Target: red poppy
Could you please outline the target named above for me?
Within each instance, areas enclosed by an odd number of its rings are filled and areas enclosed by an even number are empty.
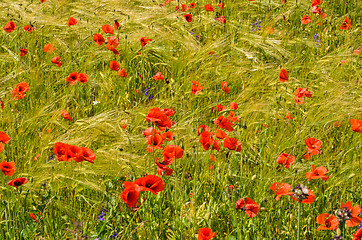
[[[320,15],[321,14],[321,10],[318,6],[314,6],[312,9],[312,13],[315,13],[313,14],[318,13]]]
[[[28,50],[26,49],[20,49],[20,53],[18,54],[22,57],[25,56],[28,52]]]
[[[159,132],[158,131],[154,134],[150,135],[149,134],[146,138],[148,146],[147,149],[148,152],[153,152],[154,147],[155,148],[158,149],[162,149],[161,145],[162,145],[164,140]]]
[[[195,81],[191,81],[191,91],[194,95],[198,95],[201,91],[202,89],[203,91],[203,88],[199,82]]]
[[[94,164],[94,161],[96,157],[93,151],[90,149],[86,147],[82,147],[81,146],[82,154],[80,158],[81,159],[89,162],[93,164]]]
[[[165,187],[163,180],[159,177],[155,175],[147,175],[147,176],[140,178],[133,182],[139,186],[144,187],[144,190],[142,191],[149,191],[156,195],[159,193],[157,192],[163,191]]]
[[[219,3],[218,6],[220,9],[224,9],[225,4],[223,3]]]
[[[287,82],[289,79],[288,73],[285,69],[281,69],[281,71],[279,75],[279,78],[281,82]]]
[[[0,153],[4,150],[4,146],[0,141]]]
[[[341,127],[341,121],[338,121],[334,122],[333,126],[336,127]]]
[[[345,203],[341,203],[341,209],[346,209],[349,211],[350,219],[346,220],[345,222],[348,227],[354,227],[361,223],[362,223],[362,218],[358,216],[361,212],[361,208],[360,205],[356,205],[352,207],[352,203],[349,201]]]
[[[108,42],[106,46],[108,50],[110,50],[114,52],[118,46],[119,45],[119,41],[118,38],[114,37],[116,36],[110,36],[112,37],[107,37]]]
[[[161,176],[165,175],[168,176],[172,174],[173,172],[173,170],[171,168],[167,167],[167,165],[158,162],[159,158],[156,158],[155,162],[157,166],[157,174]]]
[[[98,46],[101,46],[105,41],[104,37],[100,34],[96,33],[95,34],[93,38],[93,39]]]
[[[72,117],[71,119],[69,112],[65,111],[67,110],[63,110],[62,109],[61,114],[63,118],[68,120],[71,121],[72,121]]]
[[[3,109],[4,109],[5,106],[3,101],[1,99],[0,102],[0,108]]]
[[[279,200],[281,196],[287,195],[291,196],[290,195],[294,193],[292,192],[291,191],[291,186],[289,184],[285,183],[274,182],[271,186],[270,189],[275,192],[276,196],[277,194],[276,198],[277,202]]]
[[[70,17],[68,23],[69,28],[70,26],[75,25],[78,23],[78,20],[74,19],[76,18]]]
[[[216,136],[217,138],[222,139],[229,137],[228,136],[224,131],[217,129],[215,130]]]
[[[336,231],[338,227],[339,223],[338,219],[337,217],[333,215],[329,215],[328,213],[326,213],[318,215],[316,219],[317,223],[318,224],[322,225],[318,227],[317,230],[331,230]]]
[[[295,157],[289,154],[283,153],[281,153],[278,158],[278,163],[282,165],[287,169],[291,167],[290,166],[294,164],[295,160]]]
[[[184,154],[184,150],[180,147],[176,145],[168,145],[164,147],[163,159],[163,163],[166,165],[168,165],[174,162],[175,159],[179,159],[182,158],[183,154]]]
[[[184,17],[187,22],[191,22],[192,20],[192,15],[190,14],[185,14]]]
[[[128,126],[126,124],[122,124],[121,127],[123,129],[124,129]]]
[[[351,23],[351,19],[350,19],[347,17],[345,17],[345,19],[341,25],[340,28],[342,30],[347,30],[351,28],[352,27]]]
[[[304,102],[304,97],[312,97],[312,95],[310,91],[308,91],[308,88],[298,88],[295,92],[295,103],[298,104],[303,104]]]
[[[286,116],[286,118],[290,120],[295,119],[290,115],[289,111]]]
[[[195,8],[195,3],[190,3],[190,8]]]
[[[17,187],[27,183],[27,179],[24,177],[20,177],[22,178],[16,178],[8,182],[7,184],[14,187]]]
[[[310,190],[308,190],[308,197],[301,201],[302,202],[300,203],[305,203],[309,204],[314,202],[315,200],[315,194]],[[293,199],[299,202],[300,202],[300,200],[296,199],[293,195],[290,195]]]
[[[4,30],[9,33],[10,33],[16,29],[16,27],[15,23],[14,23],[11,21],[10,21],[4,26]]]
[[[205,130],[204,130],[201,135],[200,139],[200,143],[202,144],[204,150],[207,151],[213,142],[212,139],[211,133]]]
[[[236,122],[240,122],[239,121],[240,116],[235,116],[235,112],[231,111],[230,112],[230,113],[228,117],[228,119],[234,123]]]
[[[17,100],[21,99],[25,97],[25,93],[29,91],[29,86],[26,82],[22,82],[18,84],[17,84],[15,88],[12,90],[12,94],[14,99]]]
[[[156,75],[153,76],[153,79],[157,81],[158,80],[163,80],[164,78],[164,77],[161,72],[157,72]]]
[[[31,25],[26,25],[24,28],[25,31],[32,33],[34,29],[35,28]]]
[[[211,108],[211,112],[215,112],[213,111],[215,110],[220,112],[227,109],[225,105],[224,107],[222,104],[216,104],[218,105],[214,105],[216,106]]]
[[[43,51],[45,52],[52,53],[54,50],[54,48],[52,44],[47,44],[43,47]]]
[[[68,157],[68,161],[75,160],[73,161],[79,162],[83,161],[83,152],[81,148],[77,146],[73,145],[68,145],[68,152],[67,150]]]
[[[53,153],[57,156],[57,160],[60,161],[65,161],[69,162],[72,161],[68,159],[69,145],[64,143],[58,142],[56,142],[54,146],[54,148]]]
[[[0,132],[0,142],[4,143],[5,144],[9,143],[9,142],[11,139],[7,134],[1,131]]]
[[[34,155],[33,161],[39,160],[37,159],[42,155],[38,154],[35,156]]]
[[[151,41],[152,41],[152,39],[148,39],[144,37],[141,37],[140,40],[141,46],[143,47]]]
[[[87,74],[85,73],[79,73],[78,76],[77,80],[82,83],[86,83],[88,80],[89,79]]]
[[[164,6],[165,6],[173,0],[165,0]]]
[[[189,8],[186,4],[182,4],[181,11],[184,12],[189,10]]]
[[[307,16],[305,14],[301,20],[302,25],[303,24],[307,24],[311,22],[311,16]]]
[[[223,144],[224,148],[227,148],[231,150],[237,150],[235,151],[239,152],[241,151],[241,147],[242,143],[237,140],[238,139],[226,137]]]
[[[107,34],[107,33],[112,34],[114,33],[114,28],[113,30],[112,26],[108,25],[103,25],[102,28],[103,32]]]
[[[177,112],[175,111],[171,108],[167,109],[167,108],[160,110],[163,112],[168,116],[172,116]]]
[[[312,3],[312,7],[317,6],[323,3],[323,0],[313,0]]]
[[[8,176],[12,176],[14,174],[16,166],[14,162],[15,161],[10,162],[6,162],[4,161],[0,163],[0,169],[3,173],[4,175]],[[2,145],[1,142],[0,144]]]
[[[239,209],[244,210],[247,215],[251,218],[255,217],[257,214],[259,210],[259,205],[251,199],[247,197],[246,197],[245,201],[244,198],[240,199],[236,202],[236,208]]]
[[[226,23],[226,19],[225,16],[220,16],[219,18],[215,18],[216,20],[224,24]]]
[[[239,109],[238,108],[238,106],[236,102],[231,102],[230,105],[230,109],[235,110]]]
[[[352,130],[359,133],[362,133],[362,120],[354,119],[350,119],[350,122]]]
[[[157,123],[159,130],[163,131],[166,128],[171,128],[171,125],[172,123],[168,116],[162,111],[158,108],[152,108],[154,109],[150,109],[147,116],[146,117],[146,121],[149,122],[153,122]]]
[[[216,236],[216,232],[211,232],[213,231],[209,228],[200,228],[198,234],[198,240],[210,240],[210,239],[215,237]]]
[[[205,10],[208,11],[214,11],[214,7],[210,4],[206,4],[208,5],[205,5]]]
[[[221,83],[221,87],[222,89],[225,93],[229,93],[230,91],[230,90],[227,85],[227,83],[228,82],[224,81]]]
[[[30,213],[30,217],[37,222],[37,220],[34,214],[32,213]]]
[[[120,28],[120,23],[116,20],[114,20],[115,24],[114,22],[114,29],[117,30],[118,30],[119,26]]]
[[[221,115],[215,120],[214,121],[215,125],[217,125],[217,126],[230,132],[235,130],[234,129],[232,126],[232,123],[226,118],[222,115]]]
[[[41,3],[43,3],[47,0],[40,0]]]
[[[322,141],[314,138],[309,138],[305,140],[305,144],[307,145],[307,150],[310,154],[311,156],[316,155],[321,153],[320,148],[322,148]]]
[[[361,240],[362,238],[362,228],[361,228],[357,229],[357,230],[353,235],[353,239],[351,240]]]
[[[360,52],[361,47],[359,47],[355,49],[354,52],[355,54],[359,54]]]
[[[70,85],[74,85],[78,79],[78,73],[76,72],[72,72],[74,73],[69,73],[71,74],[67,77],[66,81],[68,81]]]
[[[110,68],[115,71],[121,70],[120,69],[120,64],[116,61],[111,61],[110,64]]]
[[[164,140],[168,141],[172,141],[174,136],[174,133],[170,131],[166,131],[168,132],[163,132],[161,135]]]
[[[131,208],[136,207],[137,203],[138,203],[139,193],[140,190],[138,185],[132,182],[123,182],[123,185],[125,185],[125,187],[124,191],[120,194],[122,201],[124,201],[127,205],[127,206]]]
[[[124,68],[118,71],[118,75],[121,77],[127,77],[127,73]]]
[[[55,64],[56,64],[57,67],[61,67],[62,63],[60,60],[60,56],[57,56],[55,57],[50,61]]]
[[[308,172],[306,173],[306,177],[308,180],[309,181],[312,179],[316,179],[320,178],[324,180],[325,182],[329,177],[330,176],[326,176],[327,170],[325,167],[321,166],[316,169],[314,165],[312,165],[312,172]]]

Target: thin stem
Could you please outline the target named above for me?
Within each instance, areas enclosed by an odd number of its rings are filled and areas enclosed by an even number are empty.
[[[341,227],[342,237],[343,239],[347,239],[345,237],[345,221],[343,221],[341,223]]]
[[[300,240],[300,220],[302,207],[301,206],[301,202],[298,202],[298,227],[297,240]]]

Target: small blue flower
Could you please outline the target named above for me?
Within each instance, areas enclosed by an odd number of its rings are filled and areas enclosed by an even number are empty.
[[[115,238],[119,235],[118,234],[116,231],[112,236],[111,234],[111,238]]]
[[[148,96],[147,100],[149,101],[155,98],[153,97],[155,96],[151,95],[149,96]]]

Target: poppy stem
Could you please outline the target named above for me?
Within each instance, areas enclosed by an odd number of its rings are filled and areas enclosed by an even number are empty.
[[[300,240],[300,220],[302,208],[301,202],[299,200],[298,205],[298,227],[297,240]]]
[[[345,236],[345,221],[342,221],[340,225],[341,230],[342,234],[342,239],[346,239]]]

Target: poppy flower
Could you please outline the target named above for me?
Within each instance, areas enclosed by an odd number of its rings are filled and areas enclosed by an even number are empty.
[[[101,34],[95,33],[93,39],[98,46],[101,46],[104,42],[105,44],[105,40],[104,38]]]
[[[144,187],[144,191],[149,191],[156,195],[159,193],[157,192],[163,191],[165,187],[163,180],[159,177],[155,175],[147,175],[147,176],[140,178],[134,181],[134,184],[136,184],[139,186]]]
[[[52,44],[47,44],[43,47],[43,51],[45,52],[52,53],[54,50],[54,48]]]
[[[171,108],[167,109],[167,108],[160,110],[163,112],[168,116],[172,116],[177,112],[175,111]]]
[[[24,177],[20,177],[22,178],[16,178],[12,180],[7,183],[10,186],[17,187],[27,183],[27,179]]]
[[[26,49],[20,49],[20,53],[18,54],[22,57],[25,56],[28,52],[28,50]]]
[[[86,83],[89,79],[87,74],[85,73],[79,73],[78,76],[77,80],[82,83]]]
[[[74,85],[75,83],[78,79],[78,73],[76,72],[72,72],[74,73],[69,73],[71,74],[67,77],[66,81],[68,81],[70,85]]]
[[[362,218],[358,216],[361,212],[361,208],[360,205],[356,205],[352,207],[352,203],[349,201],[345,203],[341,203],[341,209],[337,210],[336,213],[338,219],[343,221],[344,220],[346,225],[349,227],[354,227],[362,223]]]
[[[224,9],[225,4],[223,3],[219,3],[218,6],[220,9]]]
[[[325,167],[321,166],[316,169],[314,165],[312,165],[312,172],[308,172],[306,173],[306,177],[308,180],[309,181],[312,179],[316,179],[320,178],[324,180],[325,182],[329,177],[330,176],[326,176],[327,170]]]
[[[156,158],[155,162],[157,166],[157,174],[161,176],[165,175],[168,176],[172,174],[173,172],[173,170],[166,165],[162,163],[160,163],[158,162],[158,158]]]
[[[78,20],[74,19],[76,18],[70,17],[68,23],[69,28],[70,26],[75,25],[78,23]]]
[[[257,214],[259,210],[259,205],[251,199],[247,197],[246,197],[244,201],[244,198],[240,199],[236,202],[236,208],[239,209],[244,210],[247,215],[251,218],[255,217]]]
[[[357,229],[357,230],[353,235],[353,239],[351,240],[361,240],[362,238],[362,228],[361,228]]]
[[[232,126],[232,123],[226,118],[222,115],[221,115],[215,120],[214,121],[215,125],[217,125],[217,126],[230,132],[235,130],[234,129]]]
[[[285,69],[281,69],[281,71],[279,75],[279,78],[281,82],[287,82],[289,80],[288,73]]]
[[[281,153],[278,158],[278,160],[277,160],[279,164],[283,165],[286,169],[289,169],[291,165],[293,165],[295,161],[295,157],[289,154],[283,153]]]
[[[303,203],[307,203],[309,204],[315,201],[315,195],[312,191],[308,189],[304,186],[300,184],[299,184],[292,190],[293,194],[290,195],[293,199],[299,202]]]
[[[170,131],[166,131],[168,132],[163,132],[161,135],[164,140],[168,141],[172,141],[174,136],[174,133]]]
[[[189,10],[189,8],[186,4],[182,4],[181,11],[184,12]]]
[[[301,20],[302,25],[303,24],[307,24],[311,22],[311,16],[307,16],[305,14]]]
[[[32,213],[30,213],[30,217],[34,220],[35,220],[36,223],[37,221],[37,220],[34,214]]]
[[[117,30],[118,30],[119,26],[120,28],[120,22],[119,24],[118,20],[114,20],[115,24],[114,22],[114,29]]]
[[[360,133],[362,133],[362,120],[354,119],[350,119],[351,127],[353,131]]]
[[[204,131],[208,132],[209,131],[209,127],[205,125],[200,125],[198,128],[198,135],[197,133],[198,136]],[[201,128],[202,131],[200,131]]]
[[[40,0],[41,3],[43,3],[47,0]]]
[[[338,227],[339,223],[338,219],[337,217],[333,215],[329,215],[328,213],[326,213],[318,215],[316,219],[317,223],[318,224],[322,225],[318,227],[317,230],[331,230],[336,231]]]
[[[173,0],[165,0],[164,6],[165,6]]]
[[[224,81],[221,83],[221,87],[222,89],[225,93],[229,93],[230,91],[230,90],[227,85],[227,83],[228,82]]]
[[[320,16],[321,13],[321,10],[318,6],[314,6],[312,9],[312,13],[316,14],[317,12]]]
[[[5,106],[3,101],[1,99],[0,102],[0,108],[3,109],[4,109]]]
[[[4,143],[5,144],[9,143],[9,142],[11,139],[7,134],[1,131],[0,132],[0,142]]]
[[[120,64],[116,61],[111,61],[110,64],[110,68],[115,71],[121,70],[120,69]]]
[[[195,3],[190,3],[190,8],[195,8]]]
[[[57,56],[55,57],[50,61],[55,64],[56,64],[57,67],[61,67],[62,63],[60,60],[60,56]]]
[[[82,149],[80,147],[73,145],[68,145],[68,152],[67,150],[68,157],[68,161],[75,160],[73,161],[79,162],[83,161],[82,155],[83,153]]]
[[[175,159],[179,159],[182,158],[183,154],[184,154],[184,150],[180,147],[176,145],[168,145],[164,147],[163,159],[163,163],[166,165],[168,165],[174,162]]]
[[[334,122],[333,126],[336,127],[341,127],[341,121],[338,121]]]
[[[230,109],[235,110],[239,109],[238,108],[238,106],[236,102],[231,102],[230,105]]]
[[[119,45],[119,41],[118,38],[114,37],[116,36],[110,36],[112,37],[107,37],[108,42],[106,46],[108,50],[114,51],[118,46]]]
[[[345,17],[345,19],[341,25],[340,28],[342,30],[347,30],[351,28],[352,27],[351,23],[351,19],[350,19],[347,17]]]
[[[82,154],[80,158],[81,159],[89,162],[93,164],[94,164],[94,161],[96,157],[93,151],[90,149],[86,147],[82,147],[81,146]]]
[[[276,198],[277,202],[279,200],[281,196],[285,195],[289,195],[289,196],[294,193],[292,192],[291,191],[291,186],[289,184],[285,183],[274,182],[271,186],[270,189],[275,192],[276,196],[277,194]]]
[[[312,7],[317,6],[323,3],[323,0],[313,0],[312,3]]]
[[[228,119],[234,123],[236,122],[240,122],[239,121],[240,116],[235,116],[235,112],[231,111],[230,112],[230,113],[228,117]]]
[[[220,139],[224,139],[228,137],[228,136],[224,131],[217,129],[215,130],[216,136],[216,137]]]
[[[4,30],[9,33],[10,33],[16,29],[16,27],[15,23],[14,23],[11,21],[10,21],[4,26]]]
[[[56,142],[54,146],[54,148],[53,153],[57,156],[57,160],[60,161],[65,161],[69,162],[72,161],[68,159],[69,145],[64,143],[58,142]]]
[[[25,93],[29,91],[29,86],[26,82],[22,82],[18,84],[17,84],[15,88],[12,90],[12,94],[14,99],[17,100],[21,99],[25,97]]]
[[[6,162],[4,161],[0,163],[0,168],[4,175],[8,176],[12,176],[14,174],[16,166],[15,165],[14,161],[10,162]]]
[[[153,79],[157,81],[159,80],[163,80],[164,78],[164,77],[161,72],[157,72],[156,75],[153,76]]]
[[[225,16],[220,16],[219,18],[215,18],[216,20],[224,24],[226,23],[226,19]]]
[[[200,228],[198,234],[198,240],[210,240],[210,239],[215,237],[216,236],[216,232],[211,232],[213,231],[209,228]]]
[[[192,20],[192,15],[190,14],[185,14],[184,17],[187,22],[191,22]]]
[[[205,10],[208,11],[214,11],[214,7],[210,4],[206,4],[208,5],[205,5]]]
[[[152,39],[148,39],[144,37],[141,37],[140,40],[141,46],[143,47],[151,41],[152,41]]]
[[[322,141],[314,138],[309,138],[305,140],[305,144],[307,145],[307,150],[310,154],[311,156],[316,155],[321,153],[320,148],[322,148]]]
[[[286,116],[286,118],[290,120],[295,119],[290,115],[289,111]]]
[[[224,148],[227,148],[231,150],[237,150],[235,151],[239,152],[241,151],[241,147],[242,143],[237,140],[238,139],[226,137],[223,144]]]
[[[159,130],[163,131],[166,128],[171,128],[172,123],[168,116],[158,108],[154,108],[150,109],[146,117],[146,121],[149,122],[153,122],[157,123]]]
[[[125,69],[124,68],[118,71],[118,75],[121,77],[125,77],[123,78],[127,77],[127,73]]]
[[[191,81],[191,91],[194,95],[198,95],[201,91],[202,89],[203,91],[203,88],[199,82],[195,81]]]
[[[112,26],[108,25],[103,25],[102,28],[103,32],[107,34],[107,33],[112,34],[114,33],[114,28],[113,30]]]
[[[227,109],[225,105],[224,107],[222,104],[219,104],[215,105],[215,106],[211,108],[211,112],[215,112],[213,111],[215,110],[220,112]]]
[[[204,150],[207,151],[213,142],[212,138],[211,133],[205,130],[204,130],[201,135],[200,139],[200,143],[202,144]]]
[[[33,161],[39,160],[37,159],[42,155],[38,154],[35,156],[34,155]]]
[[[295,103],[298,104],[303,104],[304,102],[304,97],[312,97],[312,95],[310,91],[308,91],[308,88],[298,88],[295,92]]]
[[[126,186],[124,190],[121,194],[120,196],[121,196],[122,201],[126,203],[128,207],[132,208],[136,206],[138,202],[139,196],[139,186],[132,182],[124,182],[123,184]]]
[[[162,145],[164,140],[159,132],[158,131],[154,134],[148,135],[146,138],[148,146],[147,149],[147,151],[151,153],[151,151],[152,153],[154,148],[158,149],[162,149],[161,145]]]
[[[355,49],[354,52],[355,54],[359,54],[360,52],[361,47],[359,47]]]
[[[24,28],[25,31],[32,33],[34,29],[35,28],[31,25],[26,25]]]
[[[71,119],[69,112],[65,111],[67,110],[63,110],[62,109],[61,114],[63,118],[68,120],[71,121],[72,121],[72,117]]]
[[[0,153],[4,150],[4,146],[0,141]]]

